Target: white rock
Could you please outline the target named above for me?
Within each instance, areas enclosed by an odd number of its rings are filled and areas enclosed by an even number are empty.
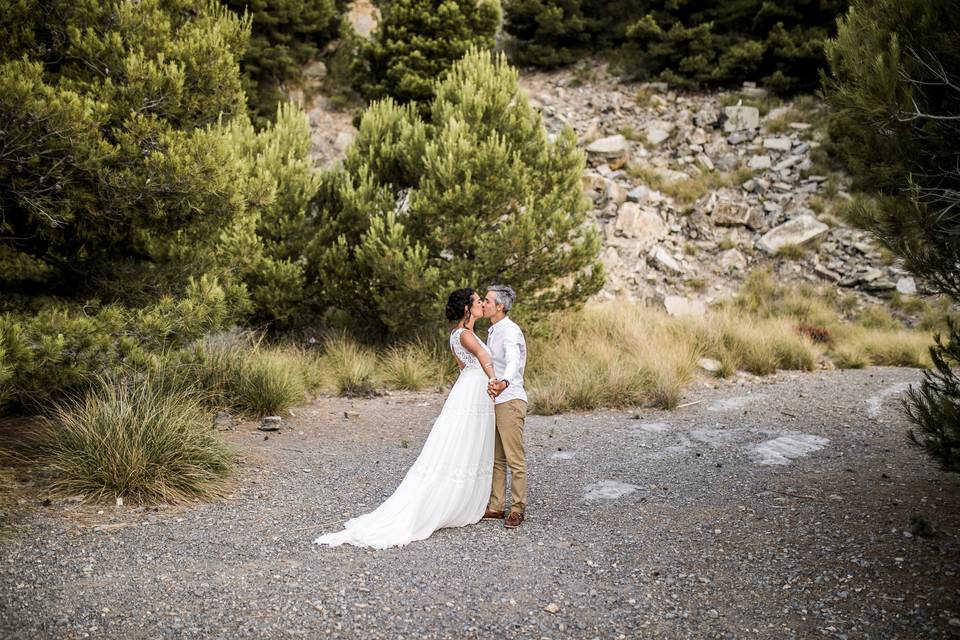
[[[340,131],[337,135],[334,144],[335,149],[342,154],[351,145],[354,139],[355,135],[352,131]]]
[[[760,248],[770,254],[774,254],[783,246],[795,244],[802,244],[828,231],[829,227],[811,215],[804,214],[778,226],[764,234],[759,241]]]
[[[751,157],[748,163],[748,168],[755,170],[765,170],[771,167],[772,162],[769,155],[756,155]]]
[[[718,197],[713,206],[711,213],[711,218],[714,224],[718,226],[728,226],[745,225],[749,219],[750,215],[750,207],[744,203],[739,202],[727,197]]]
[[[763,142],[763,148],[783,152],[788,151],[792,148],[792,142],[790,138],[781,136],[782,137],[777,137],[765,138]]]
[[[643,203],[650,199],[651,191],[646,185],[639,185],[627,193],[627,199],[632,202]]]
[[[618,252],[616,248],[611,246],[608,246],[601,255],[600,260],[607,272],[611,272],[621,264],[621,260]]]
[[[908,276],[899,278],[896,283],[896,289],[900,294],[912,295],[916,294],[917,290],[915,280],[911,277]]]
[[[747,261],[744,255],[738,249],[732,248],[719,254],[716,264],[721,271],[725,273],[744,269],[747,265]]]
[[[700,152],[696,157],[697,162],[703,167],[709,171],[713,171],[715,169],[715,165],[709,156],[702,152]]]
[[[635,203],[627,202],[621,206],[615,224],[615,232],[624,237],[639,240],[642,248],[650,246],[667,236],[668,227],[656,210],[644,208]]]
[[[347,13],[347,19],[353,29],[359,36],[369,39],[378,24],[380,17],[379,9],[374,6],[370,0],[356,0],[350,7]]]
[[[644,131],[647,143],[656,147],[670,137],[675,128],[675,123],[664,120],[654,120],[645,126]]]
[[[628,159],[629,153],[629,143],[623,135],[619,134],[599,139],[587,146],[586,151],[593,157],[607,161],[613,164],[611,161],[624,162]]]
[[[679,296],[669,295],[664,298],[663,305],[668,315],[675,317],[684,316],[701,317],[706,314],[706,306],[702,301],[694,300]]]
[[[737,131],[757,129],[759,126],[759,111],[756,107],[742,106],[732,106],[723,108],[727,119],[724,123],[724,131],[728,133]]]
[[[702,369],[711,373],[715,373],[721,370],[722,366],[720,362],[716,360],[709,358],[703,358],[698,359],[698,366]]]
[[[668,271],[674,273],[680,273],[682,269],[679,263],[670,255],[668,251],[661,246],[658,246],[651,249],[648,256],[653,263],[655,267],[662,271]]]
[[[641,487],[639,486],[612,480],[603,480],[586,487],[586,491],[584,496],[587,500],[606,499],[616,499],[634,492]]]

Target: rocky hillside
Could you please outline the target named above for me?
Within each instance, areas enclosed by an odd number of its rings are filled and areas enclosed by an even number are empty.
[[[832,212],[851,196],[844,191],[845,177],[830,170],[821,147],[823,108],[809,96],[783,105],[760,88],[745,86],[742,91],[696,94],[675,91],[663,84],[622,83],[599,66],[524,75],[521,82],[552,133],[569,124],[576,131],[589,158],[583,178],[584,193],[592,203],[591,219],[604,234],[603,262],[609,277],[600,299],[620,297],[664,304],[671,313],[701,313],[710,302],[731,294],[750,270],[763,265],[772,268],[780,281],[830,282],[864,299],[889,296],[895,289],[907,295],[917,291],[913,279],[884,256],[866,233],[845,226]],[[326,99],[319,95],[306,105],[314,128],[315,156],[323,164],[334,162],[353,138],[348,115],[328,108]]]

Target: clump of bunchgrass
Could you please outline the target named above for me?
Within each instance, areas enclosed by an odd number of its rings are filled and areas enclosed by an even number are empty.
[[[214,408],[223,408],[254,417],[282,412],[304,401],[309,379],[316,375],[316,363],[298,349],[267,347],[251,336],[227,336],[207,338],[163,364],[158,372],[159,379],[174,387],[189,386],[201,392],[206,404]]]
[[[301,362],[294,353],[275,350],[265,350],[252,353],[246,360],[240,376],[232,385],[232,403],[235,408],[248,415],[261,416],[283,412],[305,401],[306,387]]]
[[[84,394],[55,405],[45,422],[49,440],[45,453],[47,463],[57,476],[51,489],[70,495],[79,494],[98,500],[122,497],[145,503],[174,503],[208,498],[222,493],[231,470],[231,452],[212,427],[209,414],[200,395],[192,388],[179,388],[149,376],[98,379]]]
[[[351,396],[364,397],[376,395],[375,375],[377,371],[377,360],[373,351],[360,345],[346,336],[341,335],[329,338],[325,341],[325,353],[324,360],[330,373],[337,393],[343,396]]]
[[[388,349],[383,357],[382,368],[382,378],[387,386],[395,389],[406,390],[419,390],[427,388],[434,388],[442,384],[445,372],[444,362],[440,359],[447,354],[440,354],[433,348],[421,341],[415,341]]]

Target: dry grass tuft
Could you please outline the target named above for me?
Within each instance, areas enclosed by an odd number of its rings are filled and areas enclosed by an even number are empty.
[[[223,493],[231,467],[231,452],[210,424],[210,417],[199,394],[188,388],[175,389],[169,382],[148,376],[117,379],[100,379],[83,395],[55,406],[46,422],[49,439],[46,456],[50,468],[59,476],[51,486],[54,491],[70,494],[81,494],[97,500],[125,497],[140,503],[175,503],[208,498]]]

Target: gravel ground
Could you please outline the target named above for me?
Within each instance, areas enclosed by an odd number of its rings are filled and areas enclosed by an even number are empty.
[[[387,551],[314,547],[311,538],[376,505],[391,492],[417,453],[444,396],[438,394],[397,394],[369,400],[323,399],[301,410],[267,439],[249,422],[228,433],[239,449],[240,470],[232,496],[218,503],[182,507],[91,506],[64,499],[42,507],[39,493],[24,490],[27,502],[0,542],[0,637],[269,638],[306,637],[383,638],[636,638],[960,638],[960,484],[905,444],[906,423],[897,411],[897,394],[921,376],[917,370],[874,368],[699,384],[689,390],[679,411],[605,411],[528,419],[526,436],[530,487],[528,521],[514,532],[495,522],[437,532],[430,539]],[[935,529],[931,537],[910,534],[912,515],[921,513]]]

